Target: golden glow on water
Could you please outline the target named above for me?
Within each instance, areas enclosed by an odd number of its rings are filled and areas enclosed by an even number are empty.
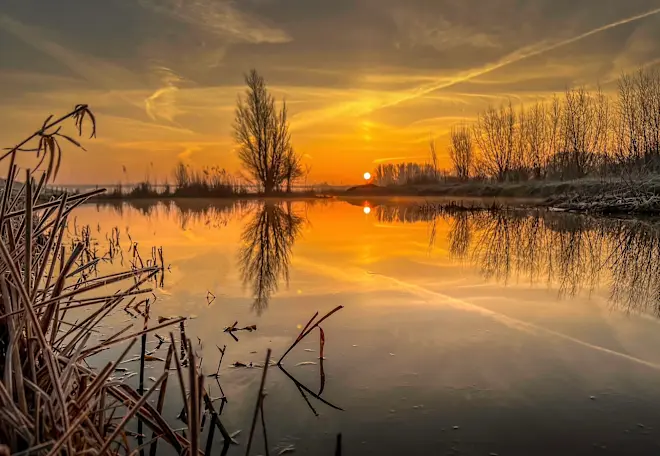
[[[172,271],[167,277],[163,300],[174,314],[210,312],[203,307],[207,290],[231,300],[249,302],[254,297],[240,257],[252,245],[251,255],[268,255],[268,248],[261,251],[252,242],[246,227],[251,226],[261,234],[279,238],[283,222],[292,235],[281,247],[287,252],[285,257],[262,256],[257,259],[278,263],[271,296],[276,300],[296,298],[311,303],[315,297],[328,292],[357,293],[375,292],[393,288],[405,293],[419,287],[461,298],[466,294],[491,306],[497,301],[516,303],[516,313],[528,314],[531,308],[510,297],[518,293],[530,294],[547,303],[544,313],[569,310],[572,318],[578,310],[606,300],[611,291],[598,285],[611,280],[607,272],[593,275],[600,261],[595,255],[609,243],[595,249],[594,232],[586,231],[570,243],[583,250],[571,253],[564,248],[566,234],[536,227],[533,219],[513,220],[506,226],[497,221],[462,215],[429,219],[419,218],[405,201],[389,205],[362,201],[325,203],[319,202],[245,203],[241,205],[182,202],[167,209],[163,206],[137,209],[125,205],[121,214],[110,207],[84,206],[78,213],[76,223],[102,227],[99,235],[115,226],[129,230],[131,238],[145,248],[152,244],[162,246]],[[557,302],[557,290],[560,295],[577,294],[583,297],[566,306]],[[622,276],[614,282],[622,287],[615,292],[623,296],[629,280],[640,275]],[[491,302],[487,291],[500,297]],[[420,303],[417,298],[405,305],[412,306]],[[443,299],[433,299],[432,303],[441,304]],[[387,306],[386,302],[378,301],[378,306]],[[287,222],[290,213],[297,217]]]
[[[278,358],[314,313],[323,314],[338,305],[346,306],[324,324],[327,385],[324,397],[347,409],[346,414],[320,408],[323,424],[286,419],[271,432],[280,436],[295,435],[310,444],[321,434],[359,427],[389,417],[408,435],[427,428],[429,421],[464,427],[501,426],[504,437],[519,432],[519,417],[529,413],[545,433],[561,432],[561,423],[579,416],[594,424],[594,433],[616,434],[608,411],[595,411],[588,398],[608,389],[617,392],[607,398],[626,422],[639,422],[640,405],[630,397],[645,397],[655,404],[660,373],[660,333],[657,320],[619,312],[630,293],[654,284],[653,267],[628,261],[643,256],[636,248],[652,244],[658,237],[637,235],[629,253],[620,252],[622,267],[596,272],[599,255],[607,256],[616,242],[614,227],[594,225],[593,219],[562,215],[463,213],[432,216],[416,210],[416,202],[401,199],[394,202],[368,201],[252,202],[239,205],[184,201],[166,210],[164,206],[124,207],[122,213],[110,207],[83,206],[77,213],[76,224],[100,225],[99,239],[115,225],[146,249],[153,243],[164,248],[165,262],[172,265],[152,307],[153,316],[196,315],[186,329],[189,338],[200,341],[199,353],[214,371],[219,357],[216,346],[228,345],[228,361],[259,362],[268,346]],[[222,371],[223,387],[238,417],[235,428],[246,428],[253,395],[259,381],[258,372],[225,367]],[[287,367],[309,385],[318,386],[318,349],[318,338],[308,338],[287,359]],[[269,407],[287,409],[293,417],[312,412],[283,376],[269,372]],[[221,330],[236,321],[241,325],[257,324],[258,332],[242,334],[237,344]],[[364,445],[371,454],[388,454],[383,438],[372,438]],[[514,418],[500,422],[483,413],[501,408]],[[546,419],[546,401],[553,403],[553,420]],[[118,313],[114,326],[125,325],[126,314]],[[507,438],[494,437],[494,442],[505,445]],[[206,298],[209,291],[218,297],[210,303]]]

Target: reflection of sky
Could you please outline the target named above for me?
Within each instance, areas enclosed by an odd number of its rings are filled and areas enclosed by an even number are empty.
[[[197,315],[188,324],[188,337],[202,340],[205,372],[213,372],[218,359],[217,345],[229,345],[221,378],[228,397],[225,426],[246,433],[261,371],[227,367],[235,361],[262,361],[266,347],[272,347],[276,359],[296,337],[298,330],[317,310],[322,314],[339,304],[346,307],[324,324],[327,384],[323,396],[347,410],[339,413],[311,400],[322,416],[315,420],[290,382],[274,368],[268,375],[266,407],[271,442],[292,442],[302,454],[328,454],[336,432],[343,432],[346,451],[355,454],[588,454],[597,444],[616,454],[650,454],[660,441],[649,427],[660,428],[660,416],[656,410],[660,364],[658,323],[650,317],[628,316],[610,309],[605,288],[559,300],[557,287],[517,280],[504,287],[496,281],[486,281],[470,262],[450,259],[447,236],[451,220],[437,222],[436,245],[429,249],[427,223],[379,223],[374,213],[366,217],[360,204],[306,205],[294,202],[293,211],[308,217],[301,236],[294,242],[289,285],[281,284],[261,317],[252,312],[250,290],[243,287],[236,262],[242,227],[251,215],[234,218],[218,229],[202,217],[182,230],[175,216],[158,209],[149,218],[127,209],[122,218],[111,210],[85,206],[78,211],[77,224],[100,223],[102,229],[130,226],[130,235],[145,249],[155,241],[164,247],[166,263],[173,264],[164,290],[152,308],[152,315]],[[318,346],[318,335],[312,334],[286,359],[286,368],[313,390],[318,390],[318,365],[295,366],[300,361],[316,361]],[[234,343],[221,329],[237,320],[240,326],[257,324],[257,333],[239,333],[240,342]],[[212,291],[218,299],[207,305],[207,290]]]

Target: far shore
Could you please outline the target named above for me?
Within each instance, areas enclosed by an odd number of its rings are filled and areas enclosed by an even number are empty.
[[[119,202],[188,200],[195,199],[230,200],[285,199],[293,200],[338,198],[343,199],[362,198],[366,200],[377,198],[417,198],[440,197],[475,199],[486,198],[525,200],[526,205],[551,208],[568,211],[608,214],[625,214],[656,215],[660,214],[660,176],[652,175],[635,179],[634,184],[622,178],[587,178],[575,180],[555,181],[497,182],[489,181],[447,182],[442,183],[384,187],[371,184],[353,187],[347,190],[326,189],[286,192],[268,195],[248,192],[217,195],[209,194],[161,194],[157,192],[135,195],[129,193],[122,195],[115,193],[96,196],[91,201],[110,203]]]

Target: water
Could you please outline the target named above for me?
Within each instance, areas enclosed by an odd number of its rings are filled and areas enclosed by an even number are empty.
[[[344,410],[336,410],[308,395],[311,410],[293,381],[275,367],[267,376],[265,410],[271,455],[293,444],[297,454],[333,454],[336,433],[343,433],[344,454],[556,455],[565,454],[657,454],[660,446],[660,326],[656,318],[660,301],[660,227],[651,221],[599,220],[582,216],[526,210],[498,212],[434,211],[418,209],[420,201],[402,199],[387,201],[318,201],[217,203],[201,200],[165,205],[84,206],[76,212],[75,226],[90,225],[102,251],[106,242],[103,235],[118,226],[126,249],[129,235],[143,251],[161,245],[170,268],[150,312],[154,316],[195,316],[185,324],[207,374],[214,373],[220,356],[217,347],[228,346],[219,378],[228,400],[221,419],[230,432],[241,430],[228,454],[243,454],[262,370],[230,367],[235,362],[263,362],[268,346],[277,360],[316,311],[324,314],[340,304],[345,307],[325,322],[324,399]],[[283,365],[295,379],[317,394],[321,387],[318,334],[314,332],[289,354]],[[176,429],[180,392],[173,388],[165,413]],[[239,327],[256,324],[257,332],[237,332],[238,343],[222,330],[237,321]],[[111,316],[107,324],[116,331],[132,319],[122,310]],[[147,376],[159,377],[163,363],[148,363]],[[264,454],[262,433],[257,432],[252,454]],[[207,378],[211,397],[221,396],[215,379]],[[164,357],[168,346],[163,345],[155,355]]]

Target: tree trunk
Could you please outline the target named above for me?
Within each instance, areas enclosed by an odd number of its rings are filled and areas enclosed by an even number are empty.
[[[273,183],[272,179],[267,179],[264,183],[264,193],[267,195],[269,195],[273,193],[274,187],[274,181]]]

